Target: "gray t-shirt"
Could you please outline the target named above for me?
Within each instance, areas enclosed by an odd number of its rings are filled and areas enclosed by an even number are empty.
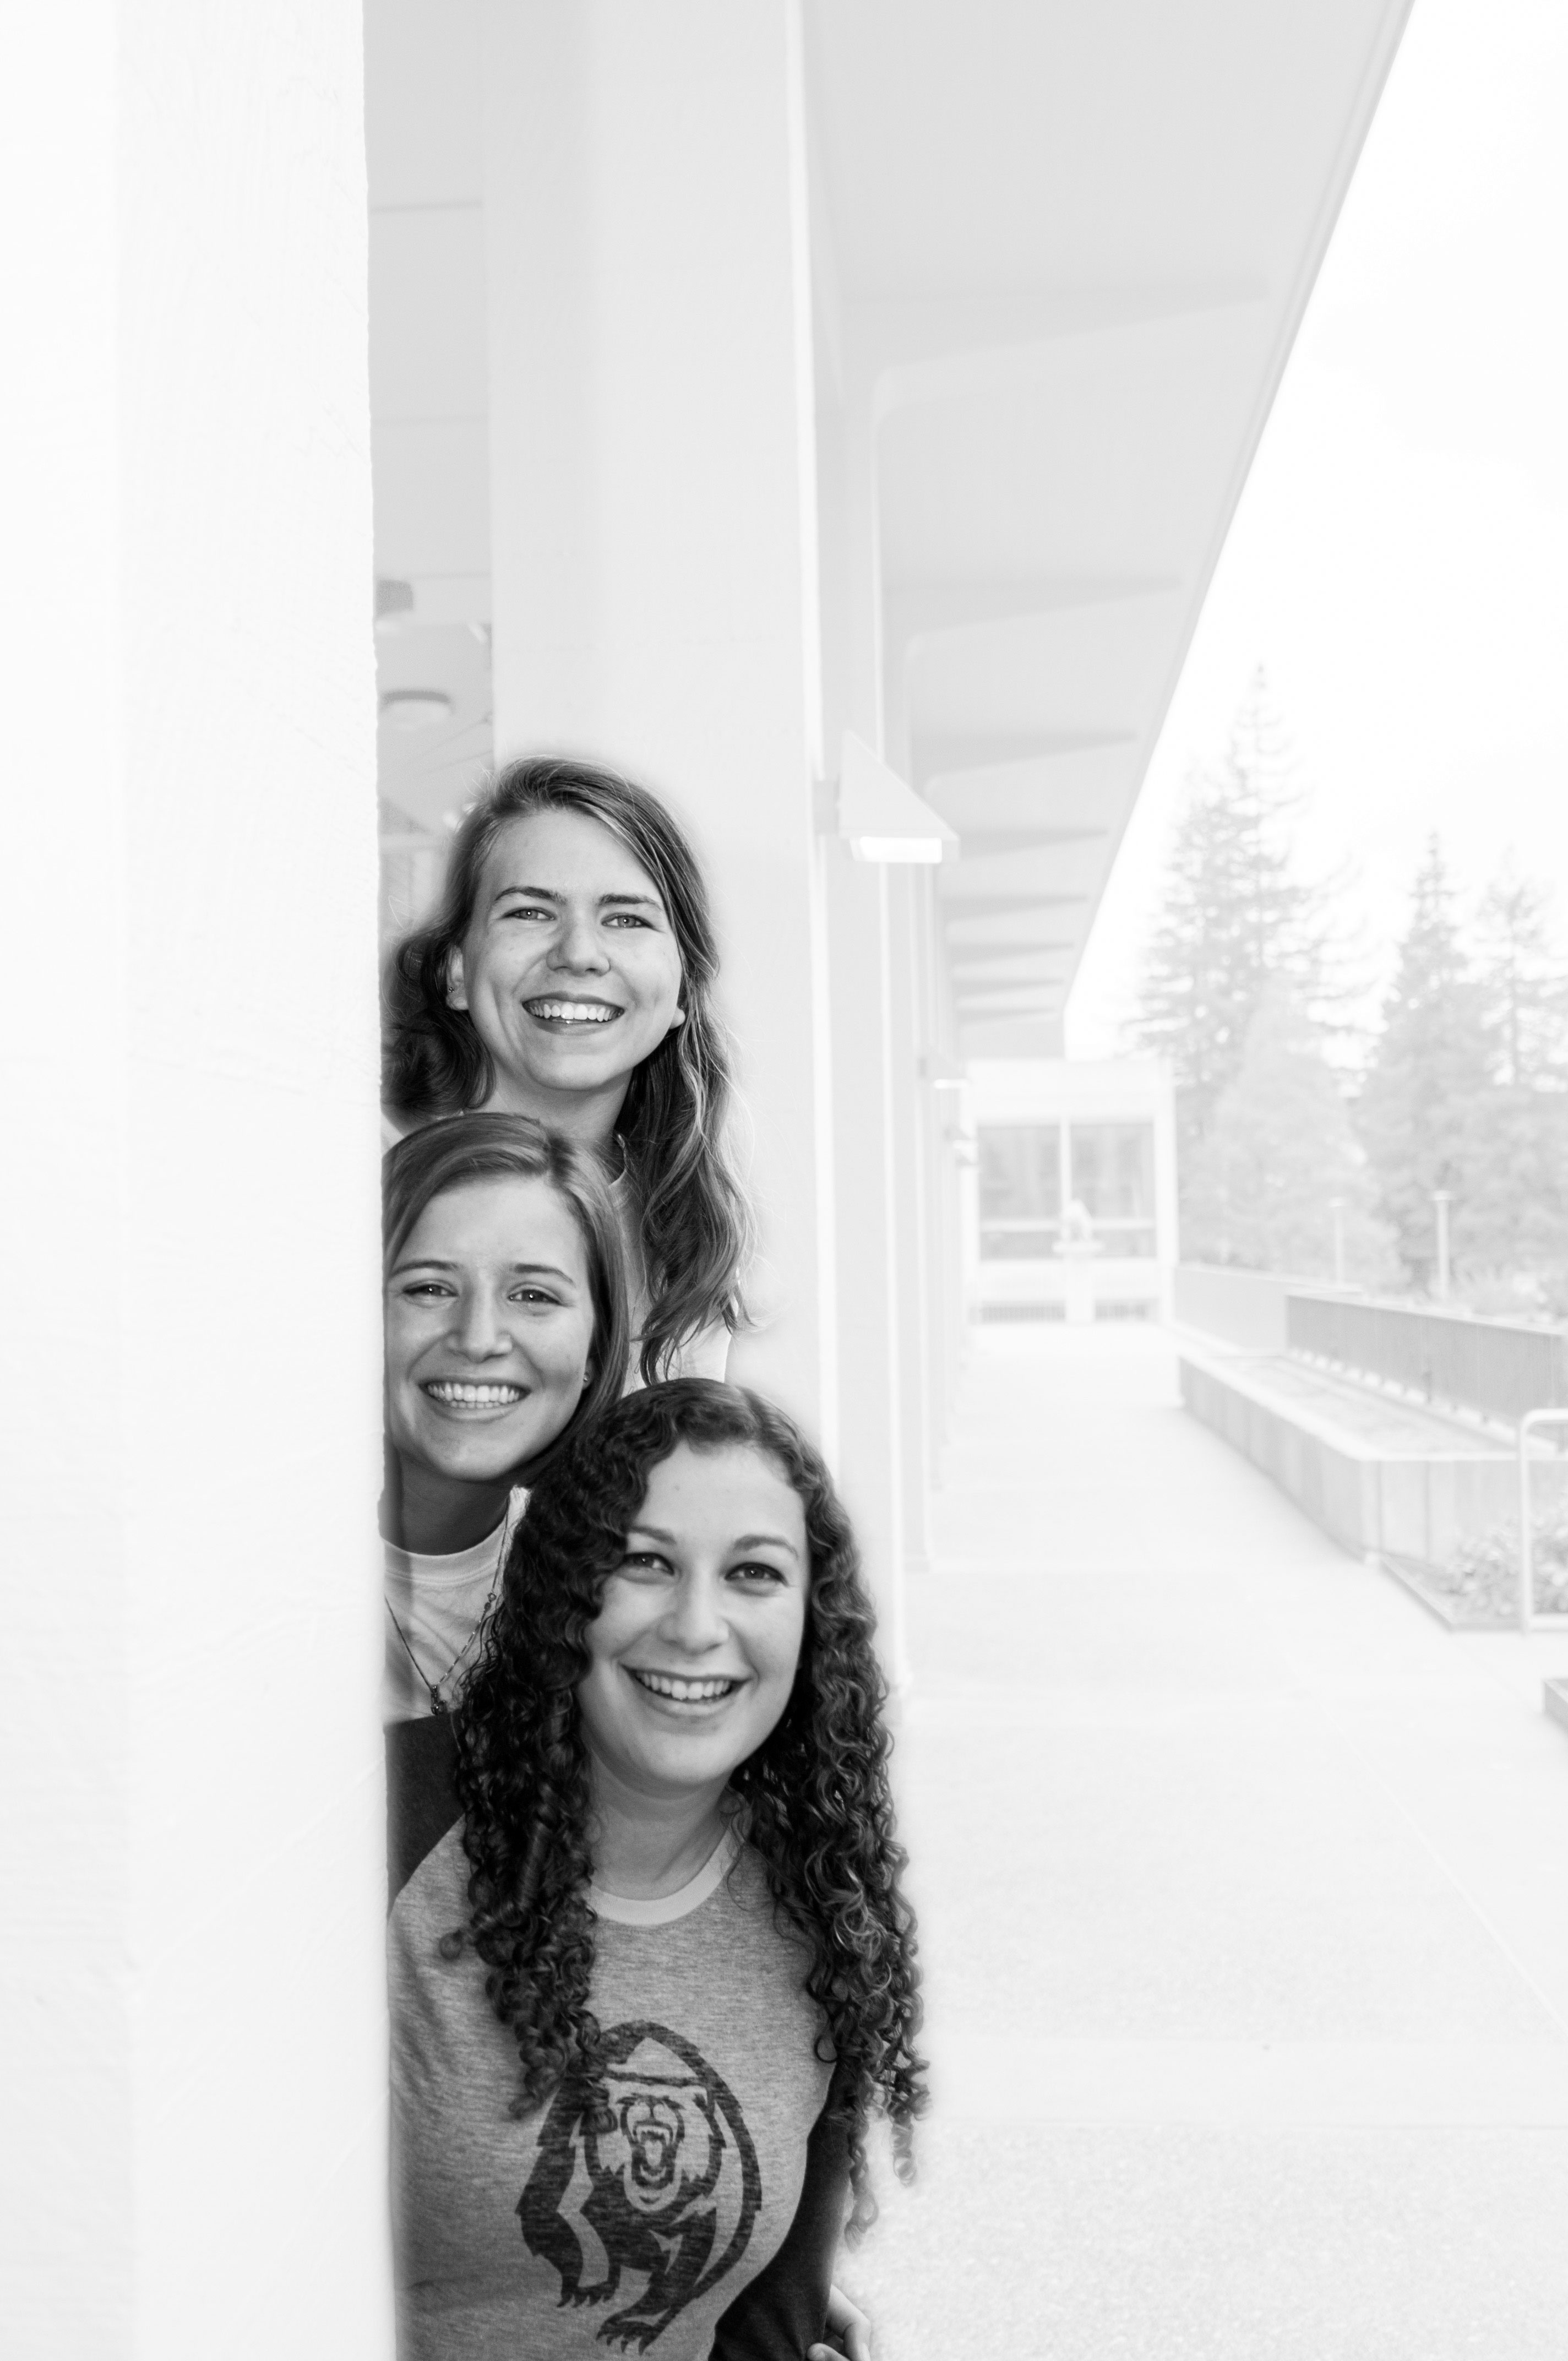
[[[699,2361],[709,2353],[718,2318],[776,2252],[794,2219],[806,2175],[807,2139],[826,2101],[831,2067],[815,2055],[822,2016],[805,1991],[806,1947],[776,1924],[761,1859],[730,1838],[681,1893],[649,1904],[589,1891],[597,1920],[590,2004],[604,2034],[609,2065],[600,2105],[586,2108],[565,2089],[521,2122],[507,2112],[519,2079],[516,2046],[484,1996],[485,1969],[467,1946],[455,1961],[441,1958],[440,1937],[466,1923],[468,1865],[455,1828],[422,1861],[395,1902],[389,1929],[395,2199],[401,2361],[601,2361],[606,2353],[652,2352],[656,2361]]]

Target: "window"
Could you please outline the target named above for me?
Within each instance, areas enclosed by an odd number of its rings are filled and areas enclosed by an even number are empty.
[[[1069,1130],[1070,1194],[1084,1205],[1093,1221],[1096,1238],[1105,1255],[1152,1257],[1156,1252],[1153,1128],[1148,1123],[1072,1124]]]
[[[985,1259],[1044,1259],[1052,1256],[1060,1232],[1060,1129],[1053,1126],[981,1127],[979,1131],[980,1255]]]

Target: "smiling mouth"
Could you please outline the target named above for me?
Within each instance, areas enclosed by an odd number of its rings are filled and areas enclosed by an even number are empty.
[[[742,1686],[739,1680],[728,1677],[686,1678],[627,1667],[630,1675],[641,1687],[660,1697],[681,1704],[707,1704],[719,1701],[737,1691]]]
[[[550,997],[541,997],[524,1001],[521,1005],[531,1016],[542,1023],[576,1026],[602,1027],[612,1023],[624,1012],[620,1007],[602,1002]]]
[[[493,1381],[482,1382],[437,1379],[423,1382],[421,1389],[430,1398],[446,1407],[467,1409],[499,1409],[511,1407],[524,1399],[526,1389],[518,1385]]]

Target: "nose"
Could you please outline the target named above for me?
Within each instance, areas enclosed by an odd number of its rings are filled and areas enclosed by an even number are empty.
[[[473,1290],[458,1302],[451,1339],[455,1348],[471,1360],[482,1360],[505,1356],[511,1351],[513,1340],[493,1297],[488,1290]]]
[[[690,1570],[677,1582],[663,1620],[664,1636],[684,1653],[695,1655],[721,1645],[729,1635],[724,1597],[716,1577],[701,1570]]]
[[[595,914],[579,905],[568,905],[564,912],[560,927],[550,953],[550,963],[553,968],[574,973],[604,973],[609,965]]]

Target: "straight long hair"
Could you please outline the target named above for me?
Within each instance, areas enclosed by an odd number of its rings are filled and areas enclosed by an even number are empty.
[[[441,903],[433,920],[406,936],[390,953],[385,974],[385,1097],[401,1115],[423,1119],[480,1106],[496,1086],[495,1062],[467,1013],[448,1003],[451,961],[471,926],[486,861],[509,823],[545,809],[572,810],[596,820],[622,841],[655,884],[669,917],[680,958],[685,1018],[632,1072],[617,1130],[634,1194],[650,1304],[641,1333],[641,1375],[649,1383],[667,1370],[681,1347],[704,1328],[742,1324],[741,1279],[752,1235],[749,1209],[729,1159],[725,1136],[733,1086],[729,1044],[711,1001],[718,951],[703,879],[690,845],[667,810],[649,790],[605,768],[565,757],[530,757],[503,766],[469,810],[453,840]]]
[[[383,1270],[388,1278],[414,1227],[431,1202],[454,1191],[495,1178],[543,1180],[566,1205],[584,1245],[594,1319],[590,1344],[591,1375],[566,1426],[529,1466],[532,1482],[576,1431],[604,1411],[622,1392],[629,1345],[629,1322],[621,1244],[613,1207],[597,1158],[523,1115],[481,1112],[427,1126],[395,1143],[383,1159]]]
[[[805,1982],[835,2060],[832,2111],[847,2130],[856,2235],[876,2212],[866,2176],[865,2130],[873,2111],[890,2118],[897,2170],[908,2178],[913,2125],[926,2104],[914,1919],[900,1886],[905,1856],[894,1837],[883,1676],[872,1644],[874,1620],[849,1521],[822,1461],[784,1413],[748,1391],[688,1378],[628,1395],[575,1439],[532,1491],[508,1558],[499,1598],[455,1723],[471,1916],[440,1945],[450,1959],[469,1943],[488,1970],[486,1993],[517,2043],[521,2073],[513,2114],[531,2114],[567,2077],[591,2091],[603,2072],[602,2035],[589,2005],[596,1921],[585,1892],[591,1874],[592,1782],[577,1692],[591,1665],[587,1638],[655,1468],[683,1443],[699,1454],[738,1445],[762,1453],[802,1501],[809,1561],[805,1635],[791,1695],[777,1725],[729,1777],[748,1841],[762,1857],[777,1913],[805,1939]]]

